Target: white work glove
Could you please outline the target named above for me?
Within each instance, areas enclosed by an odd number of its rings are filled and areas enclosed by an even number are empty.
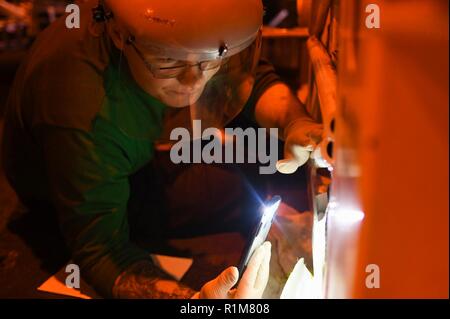
[[[232,289],[239,279],[239,273],[237,267],[230,267],[224,270],[219,276],[205,284],[198,293],[197,293],[191,298],[210,299],[257,299],[261,298],[267,284],[269,276],[269,269],[271,253],[271,246],[270,242],[266,242],[255,250],[239,283],[236,289]]]
[[[300,118],[290,123],[284,130],[284,139],[285,143],[284,150],[284,159],[278,161],[276,167],[279,172],[285,174],[291,174],[295,172],[297,168],[305,164],[308,160],[312,152],[319,143],[322,137],[323,127],[322,125],[312,121],[312,120]]]

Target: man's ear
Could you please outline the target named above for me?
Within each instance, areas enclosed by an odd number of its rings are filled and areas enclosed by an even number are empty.
[[[126,39],[124,33],[113,19],[112,19],[107,22],[107,31],[109,35],[117,49],[122,50],[123,50],[126,43]]]

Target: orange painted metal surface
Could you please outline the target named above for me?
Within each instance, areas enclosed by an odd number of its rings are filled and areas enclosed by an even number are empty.
[[[339,219],[329,217],[328,233],[327,296],[341,298],[448,298],[449,248],[448,141],[448,1],[379,1],[381,24],[379,29],[368,29],[365,24],[367,14],[364,9],[372,1],[341,1],[338,82],[339,103],[336,122],[336,158],[332,195],[342,209],[364,212],[364,219],[356,226],[339,224]],[[379,267],[380,288],[368,288],[366,282],[371,272],[366,272],[366,267],[373,264]]]

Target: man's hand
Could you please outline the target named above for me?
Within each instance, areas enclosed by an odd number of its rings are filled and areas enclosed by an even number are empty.
[[[257,299],[261,298],[268,282],[270,265],[271,251],[271,246],[270,242],[266,242],[256,250],[251,258],[234,294],[234,299]]]
[[[270,128],[275,127],[281,129],[282,133],[280,137],[285,141],[285,158],[277,162],[276,166],[278,171],[284,174],[289,174],[293,173],[309,159],[311,153],[320,141],[322,136],[322,125],[315,122],[307,112],[305,107],[291,91],[289,87],[283,83],[278,83],[269,87],[260,98],[256,104],[255,117],[258,123],[261,127]]]
[[[219,276],[205,284],[202,288],[199,293],[195,294],[193,298],[218,299],[229,299],[233,298],[238,299],[256,299],[261,298],[267,284],[269,276],[269,272],[271,252],[271,246],[270,242],[266,242],[255,250],[239,283],[237,289],[233,289],[239,278],[239,273],[236,267],[230,267],[223,271]]]
[[[291,174],[295,172],[297,168],[305,164],[308,160],[311,153],[321,140],[323,128],[322,125],[317,123],[300,118],[300,119],[294,121],[285,128],[284,133],[285,144],[284,151],[285,158],[277,162],[276,167],[279,172],[285,174]]]

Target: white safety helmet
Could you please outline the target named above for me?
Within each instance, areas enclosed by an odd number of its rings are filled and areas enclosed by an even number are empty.
[[[106,0],[107,14],[112,17],[122,30],[127,30],[128,44],[144,49],[146,54],[171,59],[169,67],[145,63],[155,78],[167,78],[176,77],[188,67],[198,67],[202,71],[218,69],[217,73],[207,82],[200,97],[189,99],[192,119],[202,119],[202,127],[213,127],[222,128],[240,112],[249,98],[254,82],[254,72],[260,55],[261,39],[261,30],[263,18],[263,6],[261,0],[191,0],[187,1],[173,0]],[[136,51],[144,59],[142,52]]]

